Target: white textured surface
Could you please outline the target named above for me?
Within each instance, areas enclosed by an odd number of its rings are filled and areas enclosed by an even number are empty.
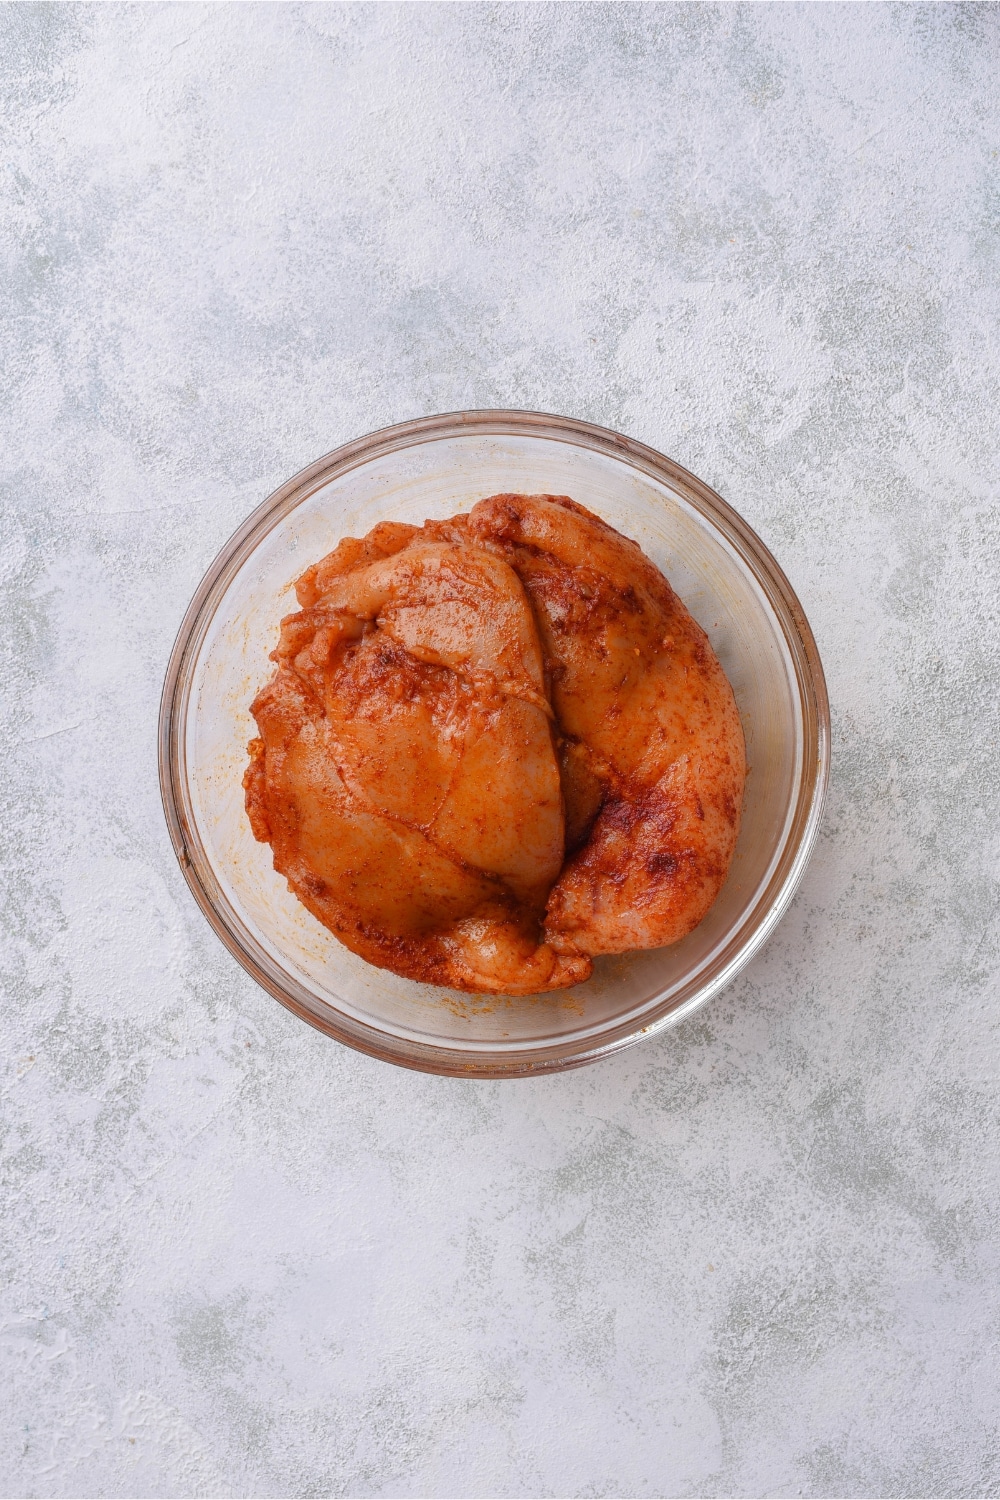
[[[0,33],[4,735],[4,977],[0,1479],[4,1495],[996,1494],[1000,1489],[997,814],[999,11],[993,6],[178,7],[2,7]],[[465,1083],[403,1073],[341,1049],[288,1016],[239,971],[197,913],[172,859],[158,802],[154,731],[160,681],[177,623],[202,571],[235,524],[282,479],[335,444],[395,419],[474,404],[536,407],[594,419],[652,442],[718,487],[756,525],[798,587],[825,656],[835,713],[836,761],[825,833],[792,914],[743,979],[689,1024],[592,1069],[526,1084]]]

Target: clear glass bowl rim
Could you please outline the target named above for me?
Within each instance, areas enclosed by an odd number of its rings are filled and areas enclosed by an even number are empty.
[[[161,699],[158,736],[159,779],[165,816],[174,851],[191,892],[213,930],[234,957],[267,992],[301,1019],[345,1044],[386,1062],[441,1075],[491,1077],[533,1076],[591,1063],[681,1020],[730,983],[767,941],[790,903],[807,864],[819,828],[829,777],[831,740],[829,699],[818,649],[801,604],[778,563],[746,521],[702,480],[647,445],[595,424],[551,414],[516,410],[472,410],[421,417],[383,428],[341,446],[300,471],[266,498],[229,538],[207,570],[186,611],[171,652]],[[581,1046],[559,1042],[526,1058],[492,1052],[487,1044],[475,1059],[442,1045],[424,1044],[371,1027],[316,1002],[294,975],[278,966],[247,929],[219,885],[198,833],[186,777],[185,743],[193,677],[201,646],[228,585],[262,538],[304,500],[335,477],[378,456],[435,439],[459,436],[540,436],[606,453],[673,487],[727,540],[765,593],[781,627],[794,668],[804,739],[803,767],[789,832],[767,886],[753,913],[691,985],[665,1002],[653,1003],[639,1025],[609,1026],[605,1036]]]

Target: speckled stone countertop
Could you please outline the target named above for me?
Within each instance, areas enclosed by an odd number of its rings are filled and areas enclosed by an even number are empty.
[[[4,793],[0,1487],[5,1496],[971,1495],[1000,1493],[1000,1157],[998,1153],[998,787],[1000,8],[988,6],[539,6],[4,6],[0,14],[0,228]],[[158,797],[154,725],[174,631],[203,570],[238,522],[283,479],[344,440],[421,412],[509,405],[587,417],[655,445],[716,486],[760,531],[804,600],[829,672],[836,749],[825,828],[795,906],[762,956],[698,1017],[599,1066],[525,1083],[455,1081],[407,1073],[344,1050],[285,1013],[230,960],[193,904],[169,846]]]

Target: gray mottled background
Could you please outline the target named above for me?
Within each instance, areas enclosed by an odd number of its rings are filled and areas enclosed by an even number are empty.
[[[293,6],[4,6],[0,12],[0,471],[3,493],[3,973],[0,1481],[5,1496],[997,1495],[1000,1491],[1000,1165],[997,1148],[998,834],[1000,9],[989,6]],[[255,987],[209,933],[174,864],[158,801],[154,731],[162,672],[189,594],[228,533],[278,482],[340,442],[397,419],[479,404],[540,408],[600,421],[654,444],[714,484],[761,531],[801,594],[825,657],[834,709],[835,765],[823,836],[795,906],[767,950],[729,991],[677,1030],[582,1072],[519,1084],[439,1080],[383,1066],[314,1034]]]

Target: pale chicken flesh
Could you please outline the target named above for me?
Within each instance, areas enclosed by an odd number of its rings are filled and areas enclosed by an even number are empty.
[[[633,544],[565,497],[503,495],[480,502],[469,515],[416,527],[384,522],[362,540],[348,539],[297,581],[300,612],[283,620],[274,676],[251,706],[259,728],[244,783],[253,834],[272,847],[275,867],[313,915],[359,956],[402,975],[466,991],[526,994],[563,988],[589,977],[593,955],[672,943],[700,922],[724,880],[738,827],[744,773],[742,733],[731,690],[703,634],[655,568]]]

